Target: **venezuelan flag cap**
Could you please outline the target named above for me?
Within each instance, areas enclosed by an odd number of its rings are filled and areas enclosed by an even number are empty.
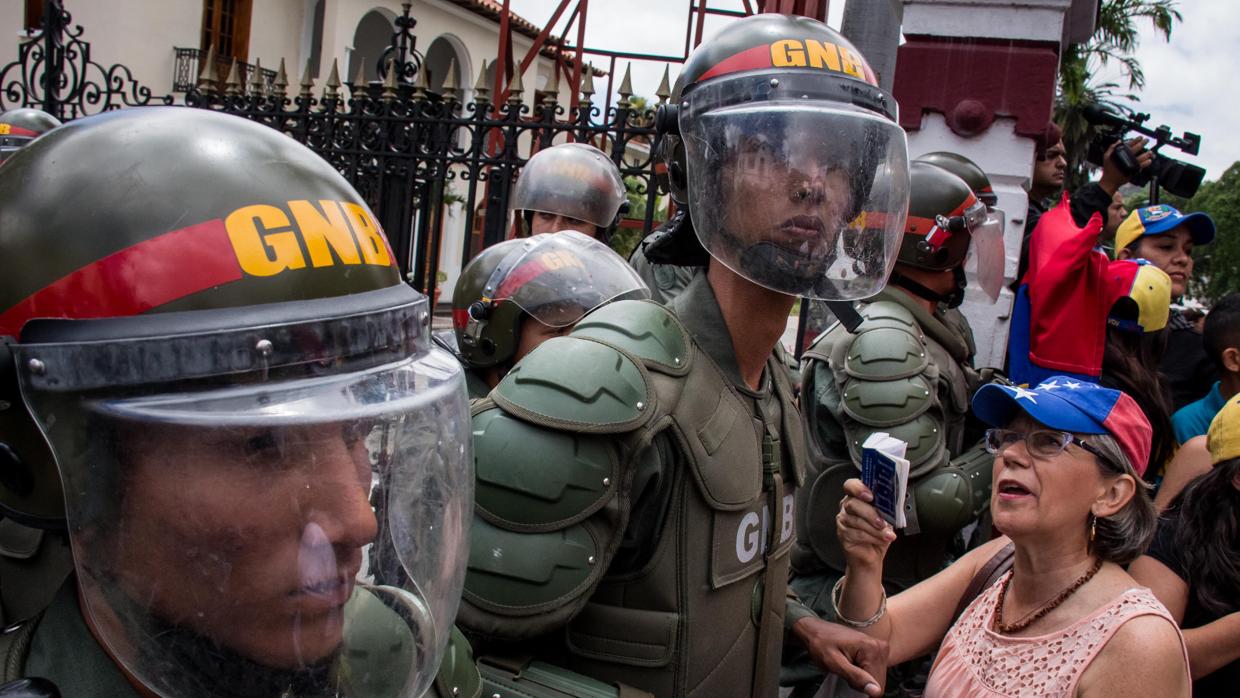
[[[1112,305],[1108,317],[1109,324],[1120,329],[1131,332],[1155,332],[1164,328],[1168,323],[1171,293],[1171,279],[1166,273],[1145,259],[1115,260],[1109,263],[1107,273],[1109,293]]]
[[[1134,400],[1124,392],[1066,376],[1054,376],[1031,389],[1015,386],[988,384],[979,389],[972,400],[972,407],[977,417],[987,424],[1000,427],[1006,426],[1022,412],[1049,428],[1080,434],[1107,434],[1113,437],[1137,474],[1142,476],[1147,468],[1152,435],[1150,423]]]
[[[1209,244],[1214,238],[1216,233],[1214,222],[1208,214],[1198,212],[1185,215],[1175,208],[1165,204],[1161,204],[1139,208],[1131,212],[1118,228],[1115,239],[1115,251],[1122,249],[1144,236],[1157,235],[1168,232],[1181,225],[1187,225],[1194,244],[1199,245]]]

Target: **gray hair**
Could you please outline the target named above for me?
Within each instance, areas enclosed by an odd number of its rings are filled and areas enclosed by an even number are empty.
[[[1137,472],[1114,438],[1107,434],[1097,435],[1077,435],[1094,450],[1100,472],[1105,476],[1130,475],[1138,485],[1130,501],[1112,516],[1096,518],[1096,533],[1090,549],[1104,560],[1121,565],[1127,565],[1145,552],[1154,536],[1157,524],[1157,513],[1149,494],[1150,487]]]

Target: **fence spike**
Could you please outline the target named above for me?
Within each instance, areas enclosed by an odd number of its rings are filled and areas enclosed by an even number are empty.
[[[285,96],[288,83],[285,61],[282,57],[273,84],[273,94],[277,97],[282,99]]]
[[[199,74],[198,89],[208,92],[214,92],[218,81],[215,65],[216,57],[214,45],[209,48]]]
[[[664,103],[671,97],[671,91],[669,79],[669,66],[665,65],[665,69],[660,83],[655,93],[658,98],[659,103]]]
[[[396,72],[390,61],[385,76],[383,86],[383,98],[386,100],[393,100],[397,98],[398,94]]]
[[[482,62],[478,78],[474,88],[476,101],[487,101],[490,89],[487,83],[487,71],[488,65],[485,59]]]
[[[260,97],[265,96],[266,90],[266,82],[263,75],[263,70],[261,64],[261,59],[256,58],[252,71],[251,82],[250,80],[252,94]]]
[[[311,75],[311,65],[310,61],[307,61],[300,84],[300,95],[307,98],[312,96],[312,90],[314,86],[314,81]]]
[[[522,76],[519,65],[516,68],[513,80],[509,86],[509,93],[508,102],[518,102],[522,101],[522,94],[524,90]]]
[[[626,71],[624,77],[618,90],[618,94],[621,98],[621,101],[627,103],[629,98],[633,93],[631,82],[631,61],[626,67]]]
[[[226,82],[226,94],[233,95],[241,94],[243,85],[239,76],[239,68],[237,59],[234,57],[232,61]]]
[[[451,101],[455,100],[458,87],[456,76],[456,67],[455,60],[450,58],[445,79],[442,87],[442,91],[445,99]]]
[[[333,63],[325,87],[324,98],[329,99],[339,98],[339,88],[342,84],[339,76],[338,59],[333,59]]]
[[[584,96],[586,102],[590,102],[593,94],[595,94],[595,88],[593,78],[593,67],[591,63],[586,63],[583,73],[581,81],[580,93]]]
[[[547,87],[546,94],[542,103],[552,105],[558,103],[558,96],[560,81],[560,74],[558,62],[553,68],[553,75]]]
[[[414,87],[414,97],[422,97],[430,88],[429,79],[429,72],[425,66],[421,66],[417,72],[417,76]],[[397,70],[397,66],[395,61],[389,62],[389,73],[395,74]]]
[[[366,90],[367,82],[365,75],[365,57],[359,55],[358,60],[358,68],[355,76],[350,86],[354,98]]]

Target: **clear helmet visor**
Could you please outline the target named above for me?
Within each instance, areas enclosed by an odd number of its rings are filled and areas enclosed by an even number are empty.
[[[494,303],[511,302],[538,321],[550,327],[566,327],[574,324],[590,311],[614,300],[649,298],[649,291],[642,279],[625,260],[605,244],[575,230],[533,236],[524,240],[519,248],[508,254],[495,269],[484,288],[483,295]]]
[[[823,82],[799,76],[808,83],[800,90],[795,75],[780,79],[790,98],[736,102],[737,81],[706,84],[692,92],[679,122],[688,166],[689,198],[697,236],[711,256],[745,278],[776,291],[813,298],[850,300],[869,297],[882,288],[896,260],[908,204],[908,166],[905,134],[897,125],[868,110],[835,101],[813,99]]]
[[[970,223],[971,243],[969,256],[966,262],[965,271],[973,274],[982,290],[993,302],[997,300],[1003,287],[1006,261],[1006,252],[1004,244],[1004,234],[1006,215],[1003,210],[987,207],[985,214],[980,222]]]
[[[605,229],[614,223],[626,198],[626,188],[616,164],[597,148],[584,143],[567,143],[544,149],[532,156],[520,173],[512,196],[511,208],[520,211],[541,212],[580,220]]]
[[[448,640],[463,583],[473,484],[468,411],[459,364],[444,351],[426,349],[360,370],[327,372],[342,361],[266,366],[263,371],[168,384],[141,383],[143,361],[157,374],[171,363],[186,362],[183,340],[169,338],[134,342],[22,346],[21,365],[37,358],[47,370],[23,377],[23,394],[58,459],[84,613],[111,655],[142,683],[161,696],[420,696],[432,682]],[[236,346],[228,333],[197,340],[208,355]],[[375,325],[365,318],[335,332],[339,336]],[[289,331],[284,337],[295,343],[324,333]],[[107,372],[127,385],[95,386]],[[74,370],[72,362],[85,362],[92,371]]]

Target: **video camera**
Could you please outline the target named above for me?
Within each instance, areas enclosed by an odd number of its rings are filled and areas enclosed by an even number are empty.
[[[1084,116],[1092,124],[1107,129],[1091,141],[1087,156],[1087,161],[1101,168],[1106,150],[1132,130],[1154,140],[1154,146],[1150,149],[1155,155],[1147,169],[1141,170],[1133,153],[1126,147],[1116,148],[1112,155],[1113,161],[1134,185],[1144,186],[1153,181],[1169,193],[1185,198],[1192,198],[1206,174],[1203,168],[1167,157],[1158,152],[1161,147],[1168,145],[1191,155],[1197,155],[1200,144],[1200,135],[1186,132],[1180,137],[1173,136],[1169,126],[1163,125],[1153,130],[1142,125],[1151,118],[1149,114],[1135,113],[1128,118],[1095,104],[1084,108]],[[1156,192],[1152,190],[1150,195],[1156,198]]]

